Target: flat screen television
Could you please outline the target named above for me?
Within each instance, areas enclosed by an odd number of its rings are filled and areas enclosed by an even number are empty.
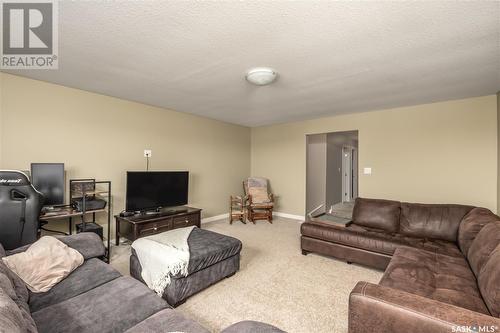
[[[36,189],[44,195],[44,206],[64,205],[64,192],[65,188],[64,171],[64,163],[31,163],[31,182]]]
[[[145,172],[129,171],[127,173],[126,198],[126,211],[142,211],[153,210],[165,207],[181,206],[188,204],[188,189],[189,173],[186,171],[149,171]]]

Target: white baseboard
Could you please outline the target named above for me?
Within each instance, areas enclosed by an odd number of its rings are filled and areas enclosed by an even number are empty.
[[[229,218],[229,213],[224,213],[226,214],[222,214],[206,218],[201,219],[201,223],[206,223],[220,220]]]
[[[299,215],[290,214],[286,213],[278,212],[273,212],[273,216],[275,216],[287,218],[301,221],[302,223],[305,219],[305,216]]]
[[[304,216],[285,213],[279,212],[273,212],[273,216],[276,216],[291,219],[298,220],[296,221],[302,222],[306,219],[305,218]],[[222,214],[206,218],[201,219],[202,224],[220,220],[227,219],[229,218],[229,213],[224,213],[226,214]],[[115,240],[114,238],[110,240],[111,244],[115,244]]]
[[[279,212],[273,212],[273,216],[281,217],[291,219],[297,220],[302,222],[305,220],[305,216],[291,214]],[[224,213],[226,214],[222,214],[206,218],[201,219],[201,223],[206,223],[220,220],[229,218],[229,213]]]

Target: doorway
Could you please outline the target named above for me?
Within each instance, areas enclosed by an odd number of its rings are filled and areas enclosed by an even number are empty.
[[[343,179],[342,182],[342,203],[348,203],[354,200],[357,196],[358,189],[357,172],[358,171],[357,164],[357,147],[345,145],[342,149],[342,166],[341,171]]]
[[[353,203],[358,194],[358,131],[346,131],[306,135],[306,212],[308,215],[312,211],[327,213],[351,218]]]

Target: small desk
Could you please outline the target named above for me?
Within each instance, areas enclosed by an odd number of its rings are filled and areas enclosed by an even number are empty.
[[[94,221],[95,219],[95,213],[106,212],[107,210],[106,208],[97,210],[92,210],[86,211],[84,215],[83,212],[75,210],[71,207],[64,207],[62,208],[58,208],[53,211],[48,212],[40,214],[39,219],[45,221],[51,221],[63,219],[68,219],[69,223],[69,235],[73,234],[72,233],[73,225],[73,217],[82,217],[88,214],[94,214]]]

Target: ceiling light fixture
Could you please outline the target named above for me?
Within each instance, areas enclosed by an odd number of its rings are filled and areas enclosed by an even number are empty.
[[[270,84],[275,80],[277,76],[277,72],[274,70],[270,68],[264,67],[255,67],[257,68],[253,68],[248,71],[245,77],[247,81],[253,84],[261,86]]]

